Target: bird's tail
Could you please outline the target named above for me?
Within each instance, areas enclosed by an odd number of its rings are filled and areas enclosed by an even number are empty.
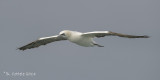
[[[103,46],[95,43],[93,44],[99,47],[105,47]]]

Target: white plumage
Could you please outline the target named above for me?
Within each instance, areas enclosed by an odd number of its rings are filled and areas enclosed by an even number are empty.
[[[81,46],[88,47],[98,46],[99,47],[104,47],[96,43],[93,40],[94,37],[98,37],[99,39],[99,37],[110,36],[116,36],[128,38],[149,38],[149,36],[143,35],[145,36],[140,36],[130,35],[118,33],[113,32],[109,31],[96,31],[83,33],[75,31],[67,30],[63,30],[65,31],[61,31],[59,34],[59,35],[52,36],[48,37],[44,37],[40,38],[39,39],[28,44],[17,49],[22,50],[24,50],[38,47],[42,45],[45,45],[52,42],[64,40],[69,40],[69,41],[77,44]]]

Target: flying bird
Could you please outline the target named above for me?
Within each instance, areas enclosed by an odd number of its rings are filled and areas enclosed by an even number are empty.
[[[141,36],[133,35],[123,34],[110,31],[96,31],[83,33],[75,31],[68,30],[64,30],[60,32],[59,35],[49,36],[51,37],[45,37],[39,38],[39,39],[32,42],[26,45],[19,48],[17,49],[22,50],[24,50],[38,47],[42,45],[45,45],[52,42],[59,41],[69,40],[69,41],[81,46],[88,47],[98,46],[99,47],[105,47],[103,46],[98,44],[92,39],[96,37],[98,38],[108,36],[117,36],[127,38],[149,38],[149,36],[145,35]]]

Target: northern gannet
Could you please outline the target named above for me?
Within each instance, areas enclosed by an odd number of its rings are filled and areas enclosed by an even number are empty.
[[[96,37],[98,38],[106,36],[117,36],[127,38],[148,38],[150,37],[145,35],[141,36],[131,35],[118,33],[110,31],[96,31],[83,33],[75,31],[68,30],[64,30],[60,32],[59,35],[57,35],[46,37],[39,38],[39,39],[32,42],[26,45],[19,48],[17,49],[22,50],[24,50],[38,47],[42,45],[45,45],[52,42],[65,40],[69,40],[69,41],[79,45],[81,46],[88,47],[98,46],[99,47],[105,47],[103,46],[98,44],[92,39]]]

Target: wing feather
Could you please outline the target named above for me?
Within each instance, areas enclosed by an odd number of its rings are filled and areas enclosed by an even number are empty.
[[[149,36],[145,35],[140,36],[134,35],[123,34],[114,32],[109,31],[109,34],[115,36],[123,37],[128,38],[149,38]]]
[[[91,32],[83,33],[82,37],[83,36],[92,37],[98,37],[99,39],[99,37],[112,36],[116,36],[128,38],[149,38],[149,36],[145,35],[141,36],[133,35],[123,34],[109,31],[95,31]]]
[[[97,38],[101,37],[104,37],[110,34],[107,34],[110,32],[108,31],[94,31],[92,32],[87,32],[82,34],[82,36],[91,37],[99,37]]]
[[[42,45],[45,45],[52,42],[64,40],[68,40],[60,36],[56,35],[56,36],[45,37],[39,38],[39,39],[32,42],[26,45],[19,48],[17,49],[22,50],[24,50],[38,47]]]

